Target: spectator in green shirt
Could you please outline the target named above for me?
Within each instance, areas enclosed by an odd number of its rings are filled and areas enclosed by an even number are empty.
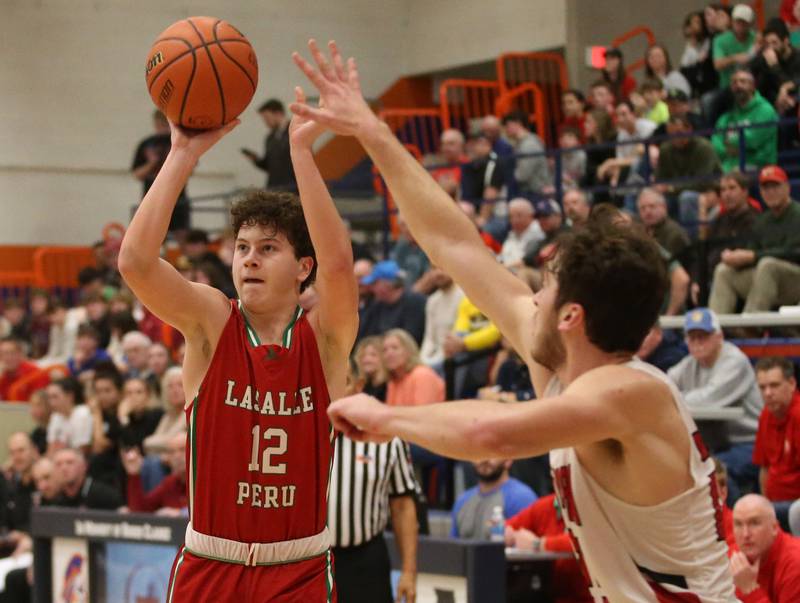
[[[753,236],[746,248],[727,249],[722,252],[720,262],[715,269],[709,305],[716,313],[731,313],[735,310],[738,299],[745,299],[744,312],[770,311],[777,305],[794,305],[800,302],[800,205],[791,199],[788,178],[784,170],[772,164],[761,170],[759,179],[761,193],[768,210],[756,218],[753,227]]]
[[[700,192],[706,190],[710,185],[714,176],[721,172],[720,162],[712,145],[707,139],[699,136],[692,136],[693,128],[690,119],[685,115],[675,115],[670,117],[666,133],[677,136],[661,144],[658,165],[655,175],[657,181],[683,180],[672,184],[665,183],[656,185],[656,189],[672,198],[671,207],[677,199],[677,217],[692,238],[696,238]]]
[[[736,68],[731,80],[730,86],[734,99],[734,107],[718,119],[715,127],[717,131],[712,137],[712,143],[722,163],[723,172],[727,172],[740,166],[739,147],[739,131],[735,129],[727,130],[738,125],[750,126],[754,124],[777,121],[778,117],[774,108],[760,94],[755,88],[755,81],[752,73],[745,68]],[[777,159],[777,127],[748,127],[744,129],[745,147],[745,167],[756,168],[775,163]]]
[[[714,68],[719,72],[719,88],[724,89],[729,86],[731,77],[736,66],[746,65],[754,56],[756,37],[753,25],[755,15],[751,7],[743,4],[735,5],[732,14],[732,28],[714,38],[713,45]]]

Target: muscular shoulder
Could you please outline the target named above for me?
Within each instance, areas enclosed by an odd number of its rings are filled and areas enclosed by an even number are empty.
[[[582,375],[568,386],[563,393],[594,398],[604,408],[622,413],[630,420],[638,424],[653,424],[655,418],[662,413],[674,411],[675,407],[672,392],[666,382],[644,371],[623,365],[610,365],[594,369]]]

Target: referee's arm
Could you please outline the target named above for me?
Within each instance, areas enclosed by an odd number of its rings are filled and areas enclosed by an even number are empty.
[[[401,558],[402,571],[398,587],[398,601],[409,603],[415,602],[416,587],[418,526],[415,502],[413,495],[403,495],[390,498],[390,507],[393,529]]]
[[[414,603],[416,598],[418,526],[416,507],[416,497],[419,487],[415,480],[408,447],[396,437],[392,442],[397,461],[393,467],[389,490],[390,497],[389,503],[393,529],[401,559],[402,570],[397,589],[397,602]]]

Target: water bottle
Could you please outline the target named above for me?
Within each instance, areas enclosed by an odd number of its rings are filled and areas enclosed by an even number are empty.
[[[505,520],[502,506],[498,505],[493,507],[493,509],[490,521],[490,540],[494,542],[505,542]]]

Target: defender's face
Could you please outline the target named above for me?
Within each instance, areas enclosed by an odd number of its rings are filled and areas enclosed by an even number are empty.
[[[534,361],[553,371],[557,370],[565,362],[566,352],[558,328],[558,320],[556,302],[558,291],[557,279],[551,269],[547,268],[544,271],[543,286],[534,296],[534,303],[535,309],[533,343],[531,351],[531,356]]]
[[[298,296],[300,285],[310,273],[313,263],[311,258],[296,259],[294,249],[284,234],[268,227],[258,225],[254,226],[242,226],[237,236],[232,267],[234,284],[238,294],[244,305],[251,308],[262,306],[275,298],[285,297],[288,291],[294,291]]]

